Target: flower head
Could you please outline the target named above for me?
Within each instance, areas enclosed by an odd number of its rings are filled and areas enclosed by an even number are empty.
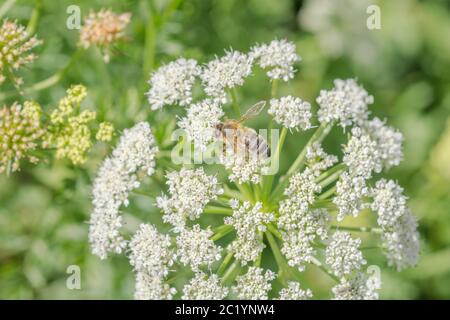
[[[251,74],[252,66],[252,58],[245,54],[238,51],[231,50],[224,55],[223,57],[212,60],[204,67],[200,76],[205,91],[208,96],[219,100],[222,102],[226,102],[226,89],[231,89],[237,86],[242,86],[245,78]]]
[[[319,97],[316,100],[320,107],[318,114],[319,121],[327,123],[333,121],[337,121],[340,126],[344,128],[352,124],[360,124],[368,118],[368,105],[373,103],[373,97],[367,93],[365,89],[357,84],[356,80],[352,79],[342,80],[338,79],[334,81],[334,88],[331,90],[321,90]]]
[[[234,143],[229,143],[225,151],[220,154],[219,161],[228,170],[232,170],[228,177],[230,181],[241,184],[249,182],[257,184],[261,181],[262,175],[268,168],[266,164],[267,160],[258,153],[250,153],[248,156],[246,148],[236,148],[239,150],[233,151]]]
[[[321,186],[316,183],[314,173],[307,167],[303,172],[295,174],[290,178],[288,187],[285,189],[284,193],[287,198],[280,203],[280,215],[279,226],[288,230],[290,225],[294,229],[298,216],[307,211],[310,205],[314,202],[316,194],[321,192]]]
[[[187,59],[181,58],[162,66],[152,74],[149,81],[150,87],[147,96],[152,110],[160,109],[165,105],[171,105],[178,104],[182,106],[186,106],[190,104],[192,100],[192,90],[196,77],[199,76],[201,70],[196,61],[192,59]]]
[[[279,293],[279,300],[306,300],[312,298],[312,291],[309,289],[305,290],[301,289],[300,284],[300,283],[292,281],[290,281],[287,288],[283,288]]]
[[[136,300],[171,300],[177,291],[175,288],[171,288],[168,284],[165,283],[163,279],[149,275],[144,272],[137,272],[136,277],[135,293],[134,296]]]
[[[177,252],[180,262],[186,265],[190,265],[193,271],[198,271],[200,266],[205,265],[209,267],[215,262],[221,259],[221,253],[222,249],[220,246],[216,246],[210,238],[214,233],[210,228],[202,230],[198,224],[192,227],[192,229],[188,228],[183,229],[176,238]]]
[[[380,226],[387,228],[394,226],[398,220],[404,213],[406,209],[406,198],[403,194],[403,189],[398,184],[391,180],[381,179],[376,182],[375,188],[372,188],[371,193],[373,200],[370,208],[377,213],[378,217],[377,221]]]
[[[93,253],[104,259],[109,252],[121,253],[126,246],[126,241],[119,231],[122,225],[122,217],[119,213],[119,209],[121,205],[128,205],[128,193],[139,186],[138,176],[137,173],[141,171],[149,175],[153,174],[155,163],[155,156],[158,150],[154,144],[155,142],[149,125],[145,122],[141,122],[130,129],[125,130],[120,139],[119,145],[113,151],[112,156],[104,161],[99,170],[93,186],[93,210],[91,215],[89,231],[89,239]]]
[[[187,300],[223,300],[228,294],[228,288],[224,287],[220,284],[220,279],[215,273],[209,276],[202,272],[197,272],[195,277],[191,279],[189,283],[184,286],[182,299]]]
[[[36,163],[38,159],[33,153],[39,145],[41,137],[44,135],[45,131],[40,121],[40,117],[42,110],[38,104],[31,102],[25,102],[24,106],[15,103],[9,108],[5,106],[0,111],[0,173],[9,170],[13,172],[20,169],[20,163],[22,159],[26,159],[32,163]]]
[[[363,200],[364,197],[369,196],[369,189],[366,184],[366,180],[360,176],[351,176],[348,172],[344,172],[340,177],[339,181],[336,184],[336,195],[333,199],[333,203],[338,207],[338,211],[337,220],[341,221],[347,216],[351,215],[355,217],[359,214],[361,210],[367,207]]]
[[[189,140],[194,142],[194,145],[204,151],[209,143],[216,137],[216,127],[220,122],[220,118],[225,114],[217,101],[206,99],[196,104],[192,104],[187,111],[187,115],[178,122],[179,127],[185,130]]]
[[[376,117],[371,120],[363,123],[362,127],[376,144],[376,146],[379,156],[384,168],[388,169],[399,164],[403,157],[402,145],[403,141],[403,136],[401,132],[394,128],[386,125],[385,122]]]
[[[36,57],[35,55],[29,52],[35,47],[43,43],[34,36],[30,38],[25,28],[15,22],[4,19],[0,29],[0,85],[5,81],[7,75],[20,68],[20,67],[32,62]],[[22,83],[22,79],[14,77],[14,81],[18,84]]]
[[[269,114],[274,116],[274,120],[278,123],[289,129],[293,129],[300,130],[298,129],[306,130],[311,128],[310,118],[312,117],[311,110],[311,106],[308,102],[304,101],[299,98],[291,96],[287,96],[279,99],[272,99],[270,102],[270,107],[268,111]]]
[[[393,266],[399,271],[409,267],[415,266],[417,264],[420,250],[420,243],[419,234],[417,230],[418,225],[417,220],[412,214],[409,209],[401,216],[390,230],[385,230],[382,234],[382,240],[389,266]]]
[[[178,231],[184,228],[187,218],[194,220],[199,218],[204,208],[211,200],[216,199],[218,195],[222,194],[223,190],[219,185],[216,177],[205,174],[203,168],[193,170],[182,168],[179,172],[175,171],[167,173],[167,184],[169,188],[170,198],[165,195],[157,198],[157,205],[164,213],[163,220],[168,223],[172,224]]]
[[[330,219],[330,216],[327,210],[323,208],[319,208],[303,212],[293,209],[293,211],[288,213],[283,212],[283,216],[279,218],[278,224],[280,228],[287,231],[282,232],[283,245],[281,251],[285,256],[289,265],[293,267],[295,266],[299,271],[303,271],[306,263],[309,263],[316,252],[312,244],[315,239],[325,240],[328,236],[328,223]]]
[[[174,251],[171,247],[171,241],[170,236],[159,233],[155,226],[148,224],[141,224],[129,243],[129,257],[130,263],[136,271],[143,272],[153,277],[162,278],[166,277],[169,272],[169,267],[171,267],[174,261],[176,255]]]
[[[378,300],[378,294],[376,290],[380,288],[375,282],[368,278],[362,273],[358,273],[357,275],[349,280],[345,278],[342,278],[340,283],[332,288],[332,292],[335,300]]]
[[[308,146],[306,150],[306,154],[307,166],[311,169],[315,176],[319,176],[322,172],[333,166],[338,160],[337,156],[328,154],[324,151],[320,143],[316,142],[309,146]]]
[[[56,159],[68,158],[74,164],[83,164],[86,160],[86,153],[93,146],[92,138],[91,125],[97,117],[96,112],[88,110],[84,110],[80,111],[80,104],[85,98],[87,94],[86,88],[81,85],[75,85],[67,90],[67,95],[60,100],[58,106],[50,115],[50,124],[44,139],[45,146],[54,146],[56,149]]]
[[[103,122],[99,124],[99,126],[98,130],[96,134],[96,138],[97,140],[106,142],[111,141],[112,138],[114,134],[114,127],[111,123],[107,122]]]
[[[275,273],[270,270],[266,270],[264,273],[264,269],[252,266],[253,267],[249,267],[247,273],[243,275],[238,277],[236,281],[237,282],[233,289],[237,294],[239,299],[250,300],[268,300],[268,293],[271,289],[271,282],[276,278]]]
[[[88,48],[93,45],[101,47],[107,47],[112,44],[125,38],[125,27],[129,24],[131,17],[131,13],[117,14],[108,9],[102,9],[97,12],[90,12],[88,16],[84,20],[84,24],[80,31],[80,38],[79,43],[84,48]]]
[[[294,64],[302,59],[300,57],[296,52],[295,44],[284,39],[280,40],[274,40],[268,44],[259,45],[252,48],[250,55],[263,69],[269,69],[267,73],[268,77],[272,79],[272,80],[279,79],[286,81],[294,77]]]
[[[352,128],[352,136],[344,148],[344,156],[343,161],[349,168],[349,172],[353,175],[359,175],[367,179],[371,177],[373,172],[379,173],[382,169],[382,165],[376,142],[374,141],[359,128]]]
[[[339,277],[350,274],[354,271],[360,269],[362,265],[366,265],[366,261],[363,256],[361,251],[358,249],[361,243],[361,239],[353,239],[350,234],[351,233],[338,231],[333,234],[333,235],[329,244],[326,249],[326,262],[331,268],[334,274]]]
[[[286,258],[289,266],[298,268],[297,269],[301,272],[305,270],[305,264],[309,263],[312,259],[316,253],[316,251],[313,246],[308,235],[306,235],[304,229],[293,229],[283,233],[283,245],[281,251]]]
[[[266,224],[274,220],[274,216],[273,213],[267,213],[262,210],[262,202],[257,202],[254,206],[248,200],[241,204],[236,200],[231,200],[230,205],[233,210],[233,215],[224,219],[225,224],[232,225],[237,233],[237,237],[229,246],[227,250],[234,253],[236,259],[241,261],[244,264],[250,261],[255,261],[264,248],[265,247],[261,240],[258,237],[258,232],[264,232],[266,229]]]

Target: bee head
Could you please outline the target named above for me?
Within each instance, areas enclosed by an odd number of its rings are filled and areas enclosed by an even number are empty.
[[[223,133],[224,125],[223,123],[220,123],[215,126],[215,134],[216,138],[221,138]]]

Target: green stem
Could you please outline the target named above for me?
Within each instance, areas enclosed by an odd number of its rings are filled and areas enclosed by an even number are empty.
[[[381,249],[381,247],[379,246],[364,246],[359,248],[362,250],[368,250]]]
[[[288,129],[285,127],[283,127],[281,132],[279,141],[278,142],[277,147],[275,151],[273,159],[279,162],[279,160],[282,148],[284,144]],[[272,187],[274,177],[274,173],[270,175],[266,176],[263,177],[263,193],[265,198],[268,198],[270,194]]]
[[[257,201],[261,201],[262,199],[262,193],[261,186],[259,184],[255,184],[254,186],[253,184],[254,198]]]
[[[334,225],[330,228],[337,230],[341,230],[355,232],[372,232],[377,234],[381,234],[382,233],[382,229],[381,228],[373,227],[359,227],[341,226],[336,226]]]
[[[231,266],[227,269],[222,279],[222,283],[224,284],[228,282],[232,282],[233,281],[235,276],[234,274],[236,270],[237,270],[239,266],[239,263],[236,259]]]
[[[216,206],[207,205],[209,206],[206,206],[203,212],[207,214],[212,214],[227,215],[231,215],[233,214],[233,210],[230,208],[228,208]]]
[[[282,240],[282,236],[280,232],[278,231],[276,227],[271,224],[267,224],[267,229],[274,235],[279,239]]]
[[[149,197],[153,199],[154,199],[154,198],[150,196],[148,192],[141,190],[136,189],[131,191],[133,194]]]
[[[239,118],[241,117],[241,113],[239,104],[238,103],[237,92],[236,88],[232,88],[230,91],[232,99],[232,105],[237,118]]]
[[[328,198],[333,195],[336,191],[336,186],[333,186],[333,187],[329,189],[320,195],[318,197],[319,200],[324,200]]]
[[[0,7],[0,17],[1,19],[14,4],[17,1],[15,0],[6,0]]]
[[[326,187],[337,180],[338,180],[341,175],[345,170],[343,169],[341,169],[318,183],[322,188]]]
[[[170,150],[162,150],[158,152],[156,156],[158,158],[166,157],[167,158],[171,157],[172,151]]]
[[[228,208],[229,206],[229,198],[224,196],[220,196],[216,199],[211,201],[213,202],[211,203],[215,203],[222,207],[224,207]]]
[[[150,5],[147,11],[148,14],[147,19],[147,23],[145,29],[145,34],[144,55],[143,59],[144,73],[146,77],[153,69],[154,67],[156,44],[156,37],[157,33],[155,20],[156,14]]]
[[[41,0],[37,0],[30,19],[26,30],[28,34],[28,36],[30,36],[35,33],[37,25],[40,15],[41,7],[42,3]]]
[[[331,128],[331,126],[324,123],[320,125],[316,131],[312,136],[303,149],[294,162],[288,170],[286,175],[287,179],[289,177],[295,172],[302,168],[303,165],[305,161],[307,149],[309,147],[314,143],[317,142],[322,142],[323,140],[328,134]]]
[[[236,186],[244,197],[244,200],[247,201],[254,202],[253,195],[251,188],[247,183],[239,184],[240,183],[235,183]]]
[[[210,239],[213,241],[216,241],[220,239],[229,233],[233,231],[233,227],[230,225],[223,225],[216,228],[215,233]]]
[[[333,274],[324,266],[323,265],[320,261],[313,257],[311,259],[311,263],[318,267],[318,268],[324,272],[334,280],[337,282],[340,282],[339,278],[337,277]]]
[[[319,176],[315,179],[316,184],[317,183],[321,183],[331,176],[335,175],[337,173],[341,174],[347,167],[344,163],[339,163],[341,164],[338,164],[324,172]]]
[[[336,210],[336,206],[332,201],[331,199],[322,199],[324,200],[319,199],[315,201],[314,202],[310,207],[313,208],[325,208],[329,210]]]
[[[12,171],[12,163],[13,163],[12,159],[9,159],[6,167],[6,176],[9,177]]]
[[[217,273],[219,276],[222,275],[228,265],[232,259],[233,258],[233,254],[232,252],[228,252],[228,253],[223,260],[217,271]]]
[[[276,98],[278,90],[278,79],[274,79],[272,82],[271,91],[271,98]]]
[[[260,267],[262,258],[262,252],[260,252],[258,256],[258,257],[254,263],[254,264],[256,267]],[[257,235],[258,239],[262,244],[263,242],[263,233],[260,231],[258,231]]]
[[[49,88],[56,84],[60,81],[67,71],[79,57],[83,51],[82,49],[78,49],[72,56],[63,68],[57,72],[53,75],[46,79],[36,83],[30,87],[24,89],[23,94],[27,95],[36,92]],[[3,94],[0,94],[0,100],[1,100],[16,96],[17,94],[16,92]]]
[[[278,266],[279,270],[279,278],[283,285],[286,286],[287,284],[285,277],[287,276],[288,277],[295,278],[295,275],[290,271],[289,267],[285,261],[283,256],[275,239],[271,233],[269,232],[265,232],[265,234],[270,246],[276,262]]]
[[[283,191],[288,182],[290,177],[296,172],[302,168],[305,162],[306,154],[307,150],[313,143],[317,142],[321,142],[327,136],[331,129],[331,124],[322,123],[311,137],[307,143],[299,154],[296,159],[288,170],[284,177],[281,178],[279,183],[272,194],[271,201],[277,201],[282,194]]]
[[[239,191],[230,189],[228,185],[225,185],[224,187],[224,191],[223,195],[232,199],[237,199],[241,201],[245,201],[246,199]]]

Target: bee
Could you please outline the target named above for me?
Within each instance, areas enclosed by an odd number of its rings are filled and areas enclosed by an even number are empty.
[[[260,101],[248,109],[248,110],[239,120],[229,119],[216,125],[216,137],[224,142],[224,152],[227,148],[229,151],[231,145],[233,153],[235,154],[239,152],[245,152],[246,160],[251,156],[257,156],[263,160],[269,159],[271,151],[265,139],[254,130],[254,129],[243,126],[242,123],[246,121],[254,118],[264,109],[266,102],[264,101]]]

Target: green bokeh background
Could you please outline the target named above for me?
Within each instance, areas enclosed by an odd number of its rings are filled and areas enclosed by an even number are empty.
[[[422,244],[421,258],[418,267],[398,273],[387,268],[382,255],[369,256],[369,263],[381,266],[383,286],[380,297],[387,299],[450,299],[450,5],[450,1],[388,0],[381,1],[351,0],[308,1],[294,0],[120,0],[112,1],[58,0],[2,0],[0,16],[15,19],[26,26],[34,11],[37,36],[46,42],[36,50],[40,57],[29,67],[21,72],[27,86],[47,78],[62,68],[76,50],[78,31],[66,28],[67,7],[74,4],[79,5],[84,16],[91,9],[110,8],[117,12],[131,11],[133,15],[126,43],[119,45],[109,64],[104,65],[98,50],[90,49],[71,67],[59,83],[48,89],[25,96],[37,100],[47,109],[53,107],[71,84],[81,83],[87,86],[89,94],[85,105],[98,111],[101,119],[111,121],[121,130],[144,118],[163,125],[168,115],[151,113],[145,95],[149,70],[180,56],[191,57],[204,62],[230,47],[246,52],[255,42],[265,42],[277,38],[286,38],[296,43],[302,61],[297,65],[298,73],[292,82],[280,86],[280,93],[291,93],[313,102],[321,88],[331,88],[333,79],[356,77],[375,98],[372,112],[400,129],[405,135],[404,162],[386,175],[399,181],[410,199],[410,206],[419,219]],[[103,262],[90,254],[87,239],[88,222],[90,211],[90,186],[97,167],[109,150],[107,145],[98,145],[90,154],[89,161],[78,169],[65,162],[49,160],[34,167],[25,165],[20,172],[9,178],[0,175],[0,299],[111,299],[131,299],[134,289],[133,273],[125,257],[115,257]],[[244,104],[270,96],[270,83],[258,70],[239,93]],[[127,215],[128,228],[135,226],[138,218],[149,221],[158,213],[146,199],[137,197],[128,212],[138,212],[135,217]],[[82,274],[82,290],[66,289],[66,267],[76,264],[80,266]],[[381,8],[381,30],[369,30],[366,26],[366,7],[375,3]],[[306,137],[294,138],[288,137],[282,161],[282,168],[292,161]],[[307,280],[312,286],[327,287],[326,279],[312,273]],[[19,97],[6,97],[11,88],[3,86],[0,90],[1,103],[9,104]],[[331,135],[325,144],[330,151],[337,150],[342,140]],[[263,122],[254,122],[254,126],[264,126]]]

